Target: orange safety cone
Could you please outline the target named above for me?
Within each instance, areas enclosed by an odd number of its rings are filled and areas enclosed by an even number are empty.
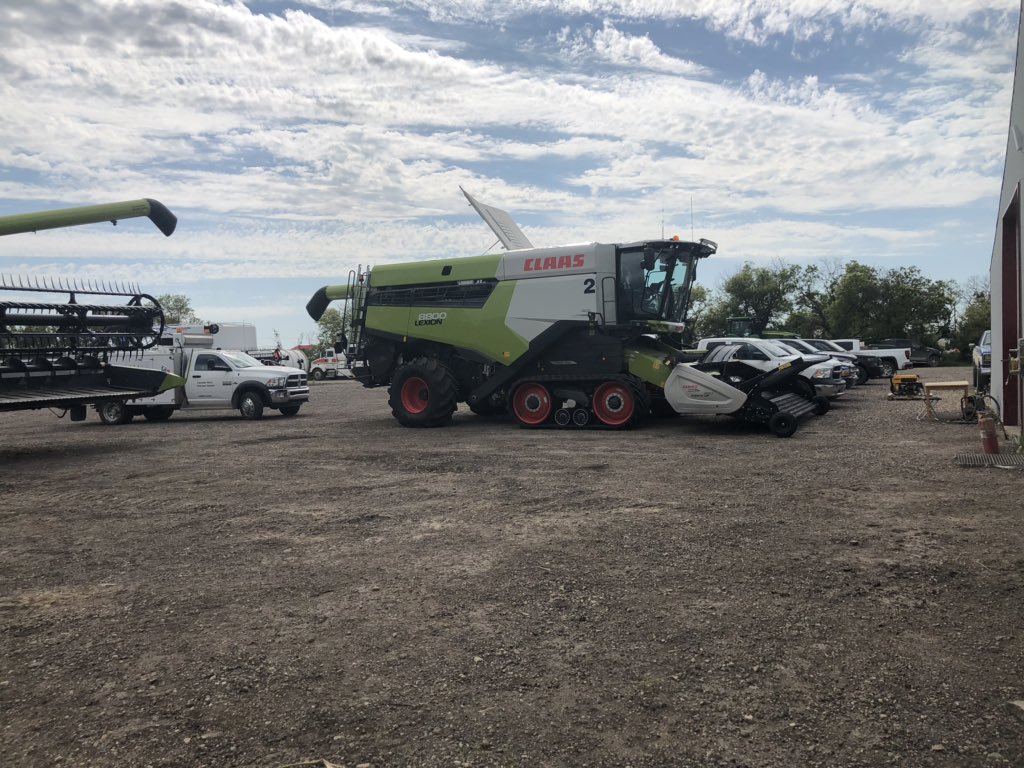
[[[995,421],[993,417],[989,415],[983,415],[978,420],[983,452],[986,454],[999,454],[998,438],[997,438]]]

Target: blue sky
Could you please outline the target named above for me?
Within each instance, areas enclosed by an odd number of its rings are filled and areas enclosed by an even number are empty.
[[[0,214],[150,197],[161,201],[179,216],[179,231],[165,239],[145,219],[0,238],[0,273],[134,280],[149,294],[185,293],[205,321],[254,323],[267,344],[276,330],[288,346],[316,333],[303,305],[319,286],[340,282],[356,266],[486,252],[495,239],[462,197],[458,187],[510,212],[536,245],[591,241],[622,242],[692,231],[720,243],[719,255],[702,263],[701,283],[713,288],[747,261],[757,264],[855,259],[884,268],[917,265],[931,278],[962,281],[988,272],[1007,134],[1019,5],[1005,0],[800,0],[510,0],[231,2],[212,0],[5,0],[0,7]]]

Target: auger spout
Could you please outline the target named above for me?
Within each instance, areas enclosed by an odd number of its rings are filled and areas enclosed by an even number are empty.
[[[330,303],[335,300],[342,300],[352,297],[353,287],[350,283],[349,285],[341,285],[325,286],[316,291],[307,303],[306,308],[307,312],[312,319],[316,321],[320,320]]]
[[[176,230],[177,218],[168,208],[158,201],[147,198],[121,202],[22,214],[0,216],[0,236],[102,222],[110,222],[116,225],[117,221],[128,218],[145,217],[149,218],[165,236],[169,236]]]

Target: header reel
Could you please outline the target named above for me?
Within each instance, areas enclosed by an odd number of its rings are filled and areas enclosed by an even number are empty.
[[[135,283],[57,279],[27,279],[0,275],[0,292],[21,292],[35,294],[68,294],[66,302],[56,301],[54,296],[26,296],[27,301],[7,300],[0,295],[0,356],[75,356],[86,353],[94,355],[138,350],[154,346],[164,330],[164,315],[156,299],[141,292]],[[80,303],[81,296],[128,297],[125,304],[94,303]]]

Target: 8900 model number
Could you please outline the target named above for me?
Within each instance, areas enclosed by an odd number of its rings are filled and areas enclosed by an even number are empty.
[[[422,326],[439,325],[443,323],[447,316],[447,312],[440,312],[436,313],[424,313],[420,314],[414,324],[416,326]]]

